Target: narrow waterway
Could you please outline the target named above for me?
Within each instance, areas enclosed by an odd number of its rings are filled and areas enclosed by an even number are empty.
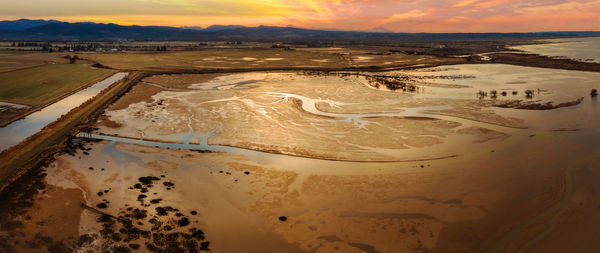
[[[95,96],[100,92],[111,85],[124,78],[129,73],[121,72],[109,77],[67,97],[21,119],[14,122],[5,127],[0,128],[0,151],[7,149],[17,144],[32,135],[38,132],[47,125],[53,122],[62,116],[91,98]]]

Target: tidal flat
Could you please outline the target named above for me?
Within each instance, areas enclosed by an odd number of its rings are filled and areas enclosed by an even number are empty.
[[[596,157],[600,156],[600,104],[588,95],[600,77],[598,73],[547,69],[496,64],[472,64],[374,73],[360,72],[257,72],[226,74],[159,74],[146,77],[106,109],[92,124],[69,141],[69,147],[49,161],[46,167],[31,171],[3,192],[1,247],[24,252],[72,250],[81,251],[165,251],[264,252],[274,249],[286,252],[535,252],[589,250],[597,228],[594,221],[600,218],[595,192],[599,191]]]

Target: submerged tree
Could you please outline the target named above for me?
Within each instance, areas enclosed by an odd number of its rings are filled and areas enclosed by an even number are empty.
[[[479,90],[481,91],[478,91],[477,95],[479,99],[483,99],[483,98],[487,97],[487,92],[483,91]]]
[[[534,91],[532,90],[527,90],[525,91],[526,97],[527,98],[533,98],[534,94]]]

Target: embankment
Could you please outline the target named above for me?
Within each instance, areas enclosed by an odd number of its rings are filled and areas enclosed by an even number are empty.
[[[132,72],[124,79],[111,85],[94,97],[47,126],[37,133],[31,136],[20,143],[0,153],[0,191],[6,186],[23,174],[30,168],[34,167],[48,159],[56,152],[62,149],[66,140],[79,124],[86,122],[91,115],[98,112],[104,106],[111,103],[147,75],[144,73],[136,72]]]

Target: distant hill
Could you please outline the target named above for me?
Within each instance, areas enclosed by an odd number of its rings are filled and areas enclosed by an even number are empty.
[[[207,31],[212,32],[224,30],[241,28],[245,28],[245,26],[237,25],[214,25],[206,28],[198,27],[181,27],[185,29],[198,30]]]
[[[293,43],[300,42],[329,42],[364,43],[422,40],[475,39],[513,38],[539,38],[585,36],[600,36],[600,32],[551,32],[529,33],[401,33],[379,32],[333,31],[317,30],[287,27],[262,26],[256,27],[232,26],[212,26],[205,29],[192,27],[182,28],[159,26],[124,26],[112,24],[93,23],[89,22],[81,23],[70,23],[51,20],[47,21],[41,20],[19,20],[15,21],[0,21],[5,26],[0,26],[0,40],[43,40],[64,41],[85,40],[89,41],[98,40],[131,40],[142,41],[146,40],[165,41],[175,40],[184,41],[248,41]]]
[[[76,23],[58,22],[35,27],[22,31],[14,31],[0,32],[0,38],[8,39],[11,38],[37,40],[131,40],[172,40],[176,39],[187,40],[192,40],[201,37],[205,32],[171,27],[159,26],[124,26],[113,24],[85,23]]]
[[[57,23],[61,21],[53,20],[36,20],[22,19],[18,19],[20,20],[8,21],[0,21],[0,30],[19,31],[23,31],[31,28],[40,26],[53,23]]]

